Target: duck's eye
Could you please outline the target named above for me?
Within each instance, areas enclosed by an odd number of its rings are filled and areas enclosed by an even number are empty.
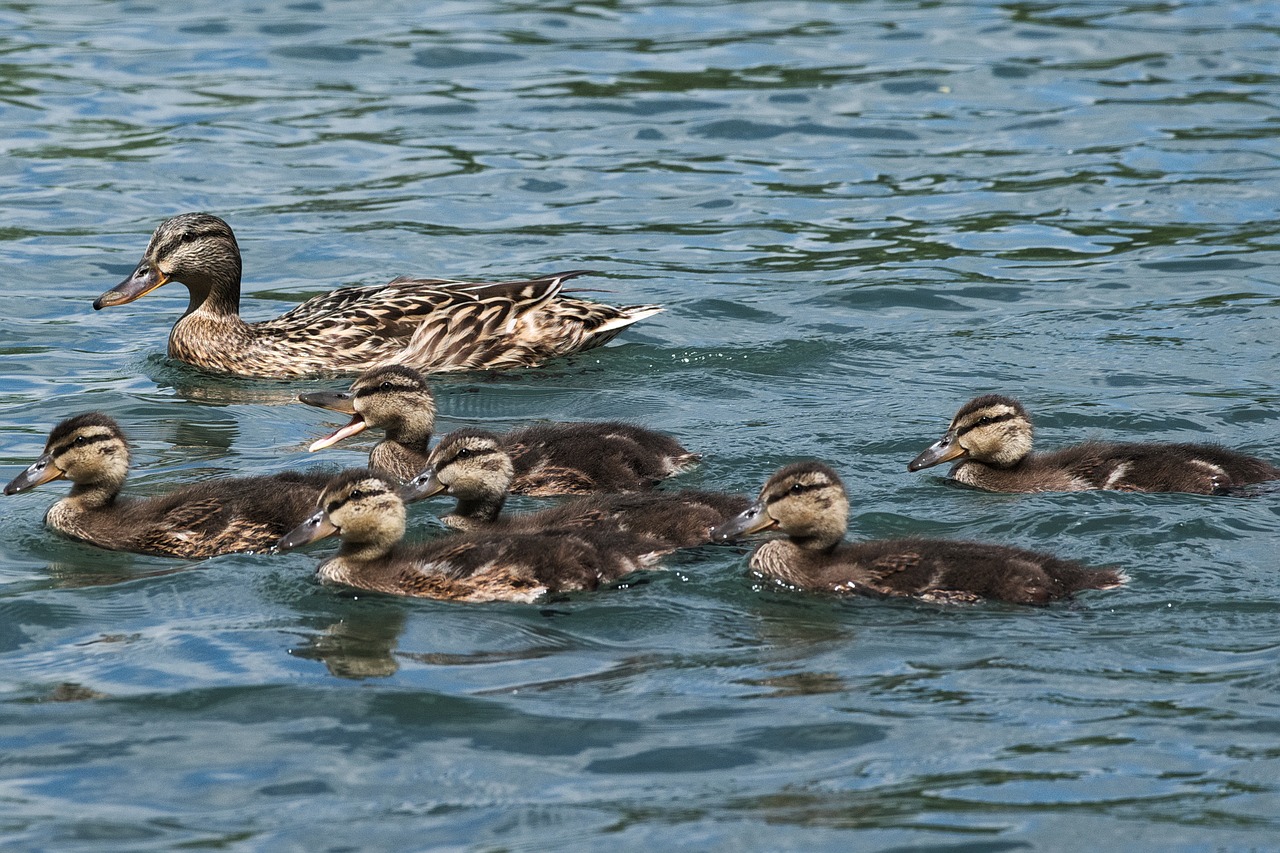
[[[385,381],[380,384],[380,390],[384,391],[388,391],[392,390],[392,383],[389,381]]]
[[[78,435],[73,441],[73,446],[84,446],[87,442],[87,436],[83,435]]]
[[[992,418],[988,416],[982,416],[975,424],[975,426],[983,426],[988,424],[992,422]]]
[[[469,458],[473,455],[473,451],[469,448],[461,448],[456,452],[455,458],[460,459],[464,459]]]
[[[793,495],[797,495],[803,493],[805,489],[804,485],[800,483],[796,483],[789,489],[789,493]]]
[[[367,493],[363,490],[357,489],[349,493],[348,500],[359,500],[367,496]]]

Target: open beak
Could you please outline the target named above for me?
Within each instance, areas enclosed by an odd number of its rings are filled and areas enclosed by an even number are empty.
[[[769,515],[763,502],[758,501],[742,513],[713,528],[710,532],[711,541],[720,542],[729,541],[743,536],[777,527],[778,522]]]
[[[299,395],[299,400],[308,405],[352,415],[352,420],[331,435],[316,441],[309,447],[309,452],[315,452],[331,446],[344,439],[364,431],[368,425],[362,416],[354,409],[354,395],[349,392],[310,392]]]
[[[400,498],[407,503],[417,501],[447,492],[447,486],[440,481],[433,466],[426,469],[405,484],[399,491]]]
[[[46,453],[4,487],[4,495],[16,494],[65,476],[65,472],[53,463],[51,454]]]
[[[908,471],[917,471],[959,458],[967,455],[968,451],[960,445],[952,432],[948,432],[943,438],[929,447],[909,463],[907,467]]]
[[[277,551],[288,551],[339,533],[339,528],[333,524],[325,510],[319,509],[309,518],[280,539],[275,547]]]
[[[155,289],[165,284],[171,279],[149,262],[144,260],[138,266],[132,274],[112,289],[102,294],[93,304],[95,310],[128,303],[140,298]]]

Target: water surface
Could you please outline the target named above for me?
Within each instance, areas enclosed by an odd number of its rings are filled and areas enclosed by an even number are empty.
[[[943,535],[1005,542],[1126,569],[1131,585],[1044,610],[834,600],[773,588],[746,574],[747,547],[700,549],[614,589],[530,605],[470,606],[359,595],[317,585],[310,572],[327,547],[277,557],[233,556],[197,563],[106,553],[50,535],[39,523],[62,484],[4,500],[0,526],[0,832],[12,849],[157,850],[182,846],[245,850],[425,849],[1076,849],[1082,840],[1148,850],[1269,847],[1280,829],[1279,501],[1171,495],[987,495],[949,486],[936,470],[909,475],[904,464],[940,435],[956,406],[979,392],[1015,393],[1034,412],[1043,447],[1087,439],[1217,441],[1275,459],[1280,417],[1277,262],[1280,12],[1270,3],[587,3],[232,2],[220,4],[0,4],[0,260],[0,458],[7,480],[36,457],[53,422],[91,408],[117,416],[133,438],[138,493],[218,474],[360,464],[371,442],[356,441],[313,458],[304,448],[335,423],[291,398],[326,384],[216,380],[164,358],[164,338],[187,298],[176,286],[114,311],[92,312],[91,300],[131,271],[157,222],[183,210],[212,210],[233,224],[245,255],[245,315],[259,319],[339,284],[383,282],[400,273],[496,279],[591,267],[596,298],[668,306],[606,348],[521,374],[446,376],[437,385],[442,425],[507,428],[538,419],[625,418],[673,432],[707,459],[686,483],[751,493],[781,463],[816,456],[836,465],[853,489],[852,536]],[[435,531],[426,506],[413,515],[416,536]]]

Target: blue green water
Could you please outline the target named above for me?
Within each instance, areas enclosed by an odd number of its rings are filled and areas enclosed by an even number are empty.
[[[132,270],[157,222],[182,210],[214,211],[232,223],[245,254],[245,315],[259,319],[342,283],[380,283],[400,274],[497,279],[592,267],[597,298],[668,306],[606,348],[525,373],[440,379],[441,426],[510,427],[536,419],[624,418],[672,432],[707,459],[686,483],[751,493],[781,463],[814,456],[835,464],[852,488],[854,537],[920,533],[1001,541],[1128,571],[1130,586],[1044,610],[825,599],[769,588],[747,575],[745,547],[692,551],[622,587],[533,605],[462,605],[361,595],[317,585],[310,572],[327,549],[191,563],[103,552],[48,534],[40,520],[62,483],[0,501],[0,839],[12,850],[695,849],[1014,850],[1267,848],[1280,836],[1280,501],[1167,495],[990,495],[948,486],[938,469],[908,475],[904,464],[939,436],[958,404],[981,391],[1014,393],[1034,412],[1045,448],[1090,438],[1219,442],[1277,460],[1280,429],[1280,6],[1274,3],[592,2],[0,3],[0,460],[6,481],[36,457],[56,420],[92,408],[117,416],[135,443],[134,492],[155,492],[205,476],[362,462],[366,440],[310,457],[304,448],[337,422],[290,399],[322,384],[214,380],[164,358],[166,332],[187,302],[176,285],[126,307],[93,313],[90,302]],[[426,505],[413,515],[415,536],[434,531]]]

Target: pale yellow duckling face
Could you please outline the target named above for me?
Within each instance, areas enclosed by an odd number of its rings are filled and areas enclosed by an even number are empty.
[[[241,259],[237,243],[229,226],[219,217],[204,213],[187,213],[172,218],[160,224],[153,235],[142,260],[128,278],[99,297],[93,304],[96,309],[129,303],[171,281],[183,282],[195,294],[206,294],[216,281],[238,285],[241,273]]]
[[[401,365],[389,365],[368,371],[360,376],[347,392],[313,392],[300,395],[298,400],[310,405],[344,413],[353,416],[350,422],[332,434],[313,443],[308,450],[313,452],[329,447],[370,427],[383,428],[392,436],[407,432],[428,437],[433,430],[436,411],[434,398],[424,377],[417,370]]]
[[[465,429],[456,431],[444,437],[429,457],[429,467],[406,485],[401,493],[406,501],[413,501],[440,494],[447,494],[463,500],[491,499],[505,495],[514,477],[514,468],[510,455],[501,445],[496,435],[481,430]]]
[[[712,540],[725,541],[756,532],[778,529],[798,545],[807,548],[827,548],[842,540],[847,529],[849,505],[845,487],[833,469],[819,462],[801,462],[784,467],[766,482],[755,504],[739,515],[711,531]]]
[[[344,545],[351,543],[389,547],[403,537],[406,521],[405,505],[398,496],[396,487],[366,469],[342,472],[327,484],[318,501],[318,509],[313,515],[281,539],[276,548],[285,551],[334,535],[341,535]]]
[[[908,471],[916,471],[953,460],[964,458],[1002,468],[1015,466],[1031,452],[1033,437],[1033,427],[1029,416],[1020,403],[1009,397],[994,394],[977,397],[965,404],[955,415],[945,435],[908,464]]]
[[[67,479],[78,485],[118,488],[128,474],[129,454],[126,440],[118,424],[110,417],[95,411],[64,420],[52,430],[42,456],[5,487],[4,494],[15,494],[56,479]]]

